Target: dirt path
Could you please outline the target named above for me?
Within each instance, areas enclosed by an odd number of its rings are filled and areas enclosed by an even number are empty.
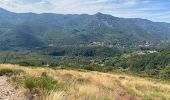
[[[15,88],[15,87],[11,85],[11,84],[7,82],[7,77],[5,76],[0,76],[0,100],[28,100],[24,94],[25,93],[23,93],[20,91],[16,89]]]

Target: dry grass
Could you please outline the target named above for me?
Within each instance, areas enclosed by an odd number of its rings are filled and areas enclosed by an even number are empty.
[[[19,76],[19,77],[23,76],[26,77],[41,76],[42,73],[46,71],[47,75],[59,81],[64,86],[61,91],[61,89],[52,91],[46,95],[45,95],[41,97],[45,100],[143,100],[147,99],[162,100],[170,100],[170,84],[153,81],[142,78],[125,75],[114,74],[110,73],[90,72],[82,72],[70,70],[64,70],[58,69],[60,70],[55,70],[48,68],[38,68],[24,67],[16,65],[4,65],[0,64],[0,69],[18,69],[23,70],[26,72]]]

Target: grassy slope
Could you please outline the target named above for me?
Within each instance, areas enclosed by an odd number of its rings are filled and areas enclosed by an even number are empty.
[[[38,68],[24,67],[16,65],[0,65],[0,69],[4,69],[21,70],[25,71],[25,73],[21,73],[20,75],[14,76],[18,78],[42,77],[42,73],[44,73],[44,72],[50,77],[58,81],[57,86],[58,89],[53,89],[47,93],[42,95],[39,95],[39,99],[50,100],[61,100],[65,99],[74,100],[111,100],[115,99],[122,100],[130,100],[135,99],[139,100],[148,99],[160,100],[164,99],[165,100],[169,100],[170,98],[170,84],[168,83],[163,83],[152,80],[148,80],[143,78],[126,75],[123,75],[112,73],[88,72],[84,71],[84,72],[69,70],[65,70],[59,69],[55,70],[47,68]],[[21,87],[25,87],[26,88],[23,83],[18,83]],[[41,85],[41,81],[39,84]]]

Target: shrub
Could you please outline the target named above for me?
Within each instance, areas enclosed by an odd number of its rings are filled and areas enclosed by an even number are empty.
[[[26,78],[25,81],[25,87],[30,89],[37,88],[45,90],[51,90],[55,89],[56,85],[58,82],[58,81],[51,79],[53,78],[47,77],[32,77],[30,78]]]
[[[19,74],[25,72],[22,70],[18,70],[6,69],[0,69],[0,76],[6,75],[6,76],[19,75]]]
[[[170,66],[169,64],[166,68],[160,71],[160,76],[161,78],[166,80],[170,80]]]
[[[40,75],[43,77],[47,77],[48,76],[46,72],[44,72]]]
[[[91,81],[88,79],[82,78],[78,78],[77,81],[78,84],[89,84]]]
[[[48,92],[54,90],[58,89],[56,90],[62,89],[62,85],[56,80],[53,79],[53,78],[46,76],[47,77],[40,76],[42,77],[13,77],[13,81],[20,85],[23,85],[25,88],[29,89],[31,93],[36,94],[42,93],[44,92]]]

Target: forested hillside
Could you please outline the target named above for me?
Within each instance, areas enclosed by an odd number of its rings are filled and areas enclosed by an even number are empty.
[[[151,44],[156,42],[167,42],[170,37],[170,24],[166,23],[158,23],[143,19],[129,19],[114,17],[113,16],[100,13],[93,15],[81,14],[83,15],[66,15],[47,13],[40,14],[28,13],[15,13],[7,11],[3,9],[0,9],[0,38],[1,36],[0,43],[0,49],[9,49],[15,47],[27,48],[31,48],[46,47],[51,46],[53,47],[63,45],[86,45],[84,46],[94,45],[122,47],[137,46],[140,44],[145,45],[143,44],[149,43]]]
[[[80,15],[73,15],[69,14],[67,15],[47,13],[40,14],[28,13],[14,13],[0,8],[0,38],[0,63],[10,64],[17,64],[27,66],[42,66],[55,67],[62,66],[62,68],[71,69],[98,71],[106,72],[111,71],[125,72],[130,73],[167,80],[169,80],[169,73],[170,57],[169,53],[168,42],[170,38],[170,24],[166,23],[154,22],[148,20],[135,18],[131,19],[120,18],[100,13],[93,15],[82,14]],[[146,53],[151,52],[153,53]]]

